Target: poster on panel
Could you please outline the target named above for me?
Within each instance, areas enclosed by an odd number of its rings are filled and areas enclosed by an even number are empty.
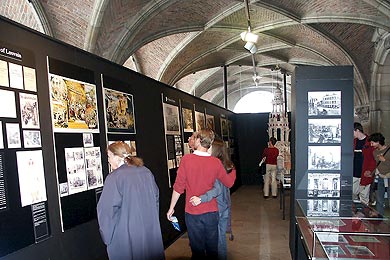
[[[21,141],[19,124],[17,123],[6,123],[6,128],[7,142],[8,148],[21,148]]]
[[[8,69],[8,66],[6,61],[0,60],[0,86],[9,87]]]
[[[0,117],[12,118],[16,118],[17,117],[16,113],[16,109],[15,92],[6,90],[1,90],[0,88]]]
[[[205,129],[205,116],[203,112],[201,112],[195,111],[196,128],[196,131],[198,131],[202,129]]]
[[[180,135],[180,131],[179,114],[179,108],[176,106],[165,103],[163,103],[164,118],[165,126],[165,132],[166,134],[175,135]]]
[[[89,148],[84,148],[85,154],[85,163],[87,178],[88,189],[93,189],[104,186],[103,185],[103,176],[102,169],[101,156],[100,147],[87,147]]]
[[[185,132],[194,132],[193,123],[193,111],[190,109],[186,108],[182,108],[183,121],[184,127],[183,125],[184,131]]]
[[[86,132],[84,131],[98,132],[98,119],[96,93],[96,86],[92,84],[79,81],[52,74],[49,74],[50,95],[52,119],[53,123],[53,128],[55,132]]]
[[[41,147],[41,135],[39,130],[23,130],[23,135],[24,147],[27,148],[36,148]]]
[[[341,119],[308,119],[308,139],[309,143],[341,143]]]
[[[23,68],[24,78],[24,82],[25,90],[37,92],[36,79],[36,73],[34,68],[30,68],[25,66]]]
[[[107,132],[120,132],[134,134],[136,133],[135,127],[135,123],[134,104],[133,95],[126,93],[106,88],[104,88],[105,115],[107,127]]]
[[[214,117],[215,116],[211,115],[206,114],[206,128],[210,129],[214,131],[215,130],[215,126]]]
[[[65,148],[65,158],[67,175],[68,187],[68,191],[69,195],[85,191],[87,190],[87,180],[85,168],[84,151],[82,147],[78,147],[76,148]]]
[[[17,160],[17,166],[19,182],[19,187],[22,207],[40,202],[47,200],[46,191],[44,172],[43,156],[41,150],[36,150],[32,151],[20,151],[16,152]]]
[[[39,117],[38,100],[37,95],[32,94],[20,93],[19,92],[20,104],[20,110],[21,116],[22,128],[27,128],[38,129],[40,128],[39,121]]]
[[[22,66],[17,64],[11,63],[9,63],[9,68],[10,86],[11,88],[22,89],[23,89],[23,71]]]
[[[308,146],[308,170],[341,170],[341,146]]]

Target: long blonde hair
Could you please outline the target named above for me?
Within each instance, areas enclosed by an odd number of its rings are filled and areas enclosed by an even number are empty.
[[[141,158],[134,156],[131,155],[132,152],[134,152],[134,148],[131,148],[129,145],[122,141],[117,141],[113,143],[112,143],[107,147],[107,151],[111,152],[115,155],[121,157],[127,165],[132,166],[140,167],[144,165],[143,161]]]

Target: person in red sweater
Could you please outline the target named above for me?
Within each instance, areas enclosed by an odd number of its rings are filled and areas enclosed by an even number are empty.
[[[370,187],[374,179],[373,173],[371,174],[376,167],[376,162],[374,157],[373,152],[376,149],[370,145],[369,139],[367,135],[363,132],[363,128],[361,124],[355,121],[354,126],[354,161],[353,184],[353,200],[359,200],[366,205],[369,203]]]
[[[192,259],[218,259],[218,223],[219,215],[217,202],[215,198],[209,201],[196,206],[190,203],[190,198],[194,196],[199,196],[212,189],[217,178],[224,185],[229,188],[233,186],[236,176],[235,170],[228,175],[223,165],[219,159],[212,156],[207,152],[211,145],[214,139],[214,132],[209,129],[205,129],[198,132],[195,141],[195,149],[194,153],[184,155],[181,161],[173,189],[170,207],[167,213],[167,217],[170,222],[174,212],[174,208],[181,194],[185,192],[185,221],[187,228],[192,254]]]
[[[277,182],[276,178],[277,172],[277,158],[279,154],[279,150],[275,147],[275,145],[277,141],[275,137],[271,137],[268,143],[268,147],[264,149],[262,156],[262,161],[265,157],[266,169],[266,173],[264,176],[264,186],[263,188],[264,198],[268,198],[269,196],[269,189],[271,183],[271,189],[272,195],[275,199],[277,196]]]

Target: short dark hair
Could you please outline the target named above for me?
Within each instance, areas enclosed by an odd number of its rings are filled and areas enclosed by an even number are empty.
[[[268,140],[270,141],[272,145],[275,145],[277,141],[278,140],[274,137],[272,137]]]
[[[385,143],[385,137],[380,133],[374,133],[370,135],[368,139],[368,140],[373,142],[377,142],[381,145],[384,145]]]
[[[361,123],[357,122],[354,122],[354,130],[356,131],[357,130],[361,132],[362,133],[364,133],[363,129],[363,125],[362,127]]]

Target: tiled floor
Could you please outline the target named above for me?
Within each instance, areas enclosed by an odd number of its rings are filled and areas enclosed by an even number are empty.
[[[232,228],[234,236],[234,241],[228,241],[228,260],[254,260],[258,259],[265,260],[287,260],[291,259],[289,247],[289,222],[288,217],[289,201],[287,195],[286,206],[286,220],[282,220],[282,212],[279,207],[279,199],[264,200],[260,186],[252,185],[254,186],[242,186],[236,192],[232,194]],[[189,260],[191,255],[188,238],[185,234],[169,247],[165,250],[166,260]]]

